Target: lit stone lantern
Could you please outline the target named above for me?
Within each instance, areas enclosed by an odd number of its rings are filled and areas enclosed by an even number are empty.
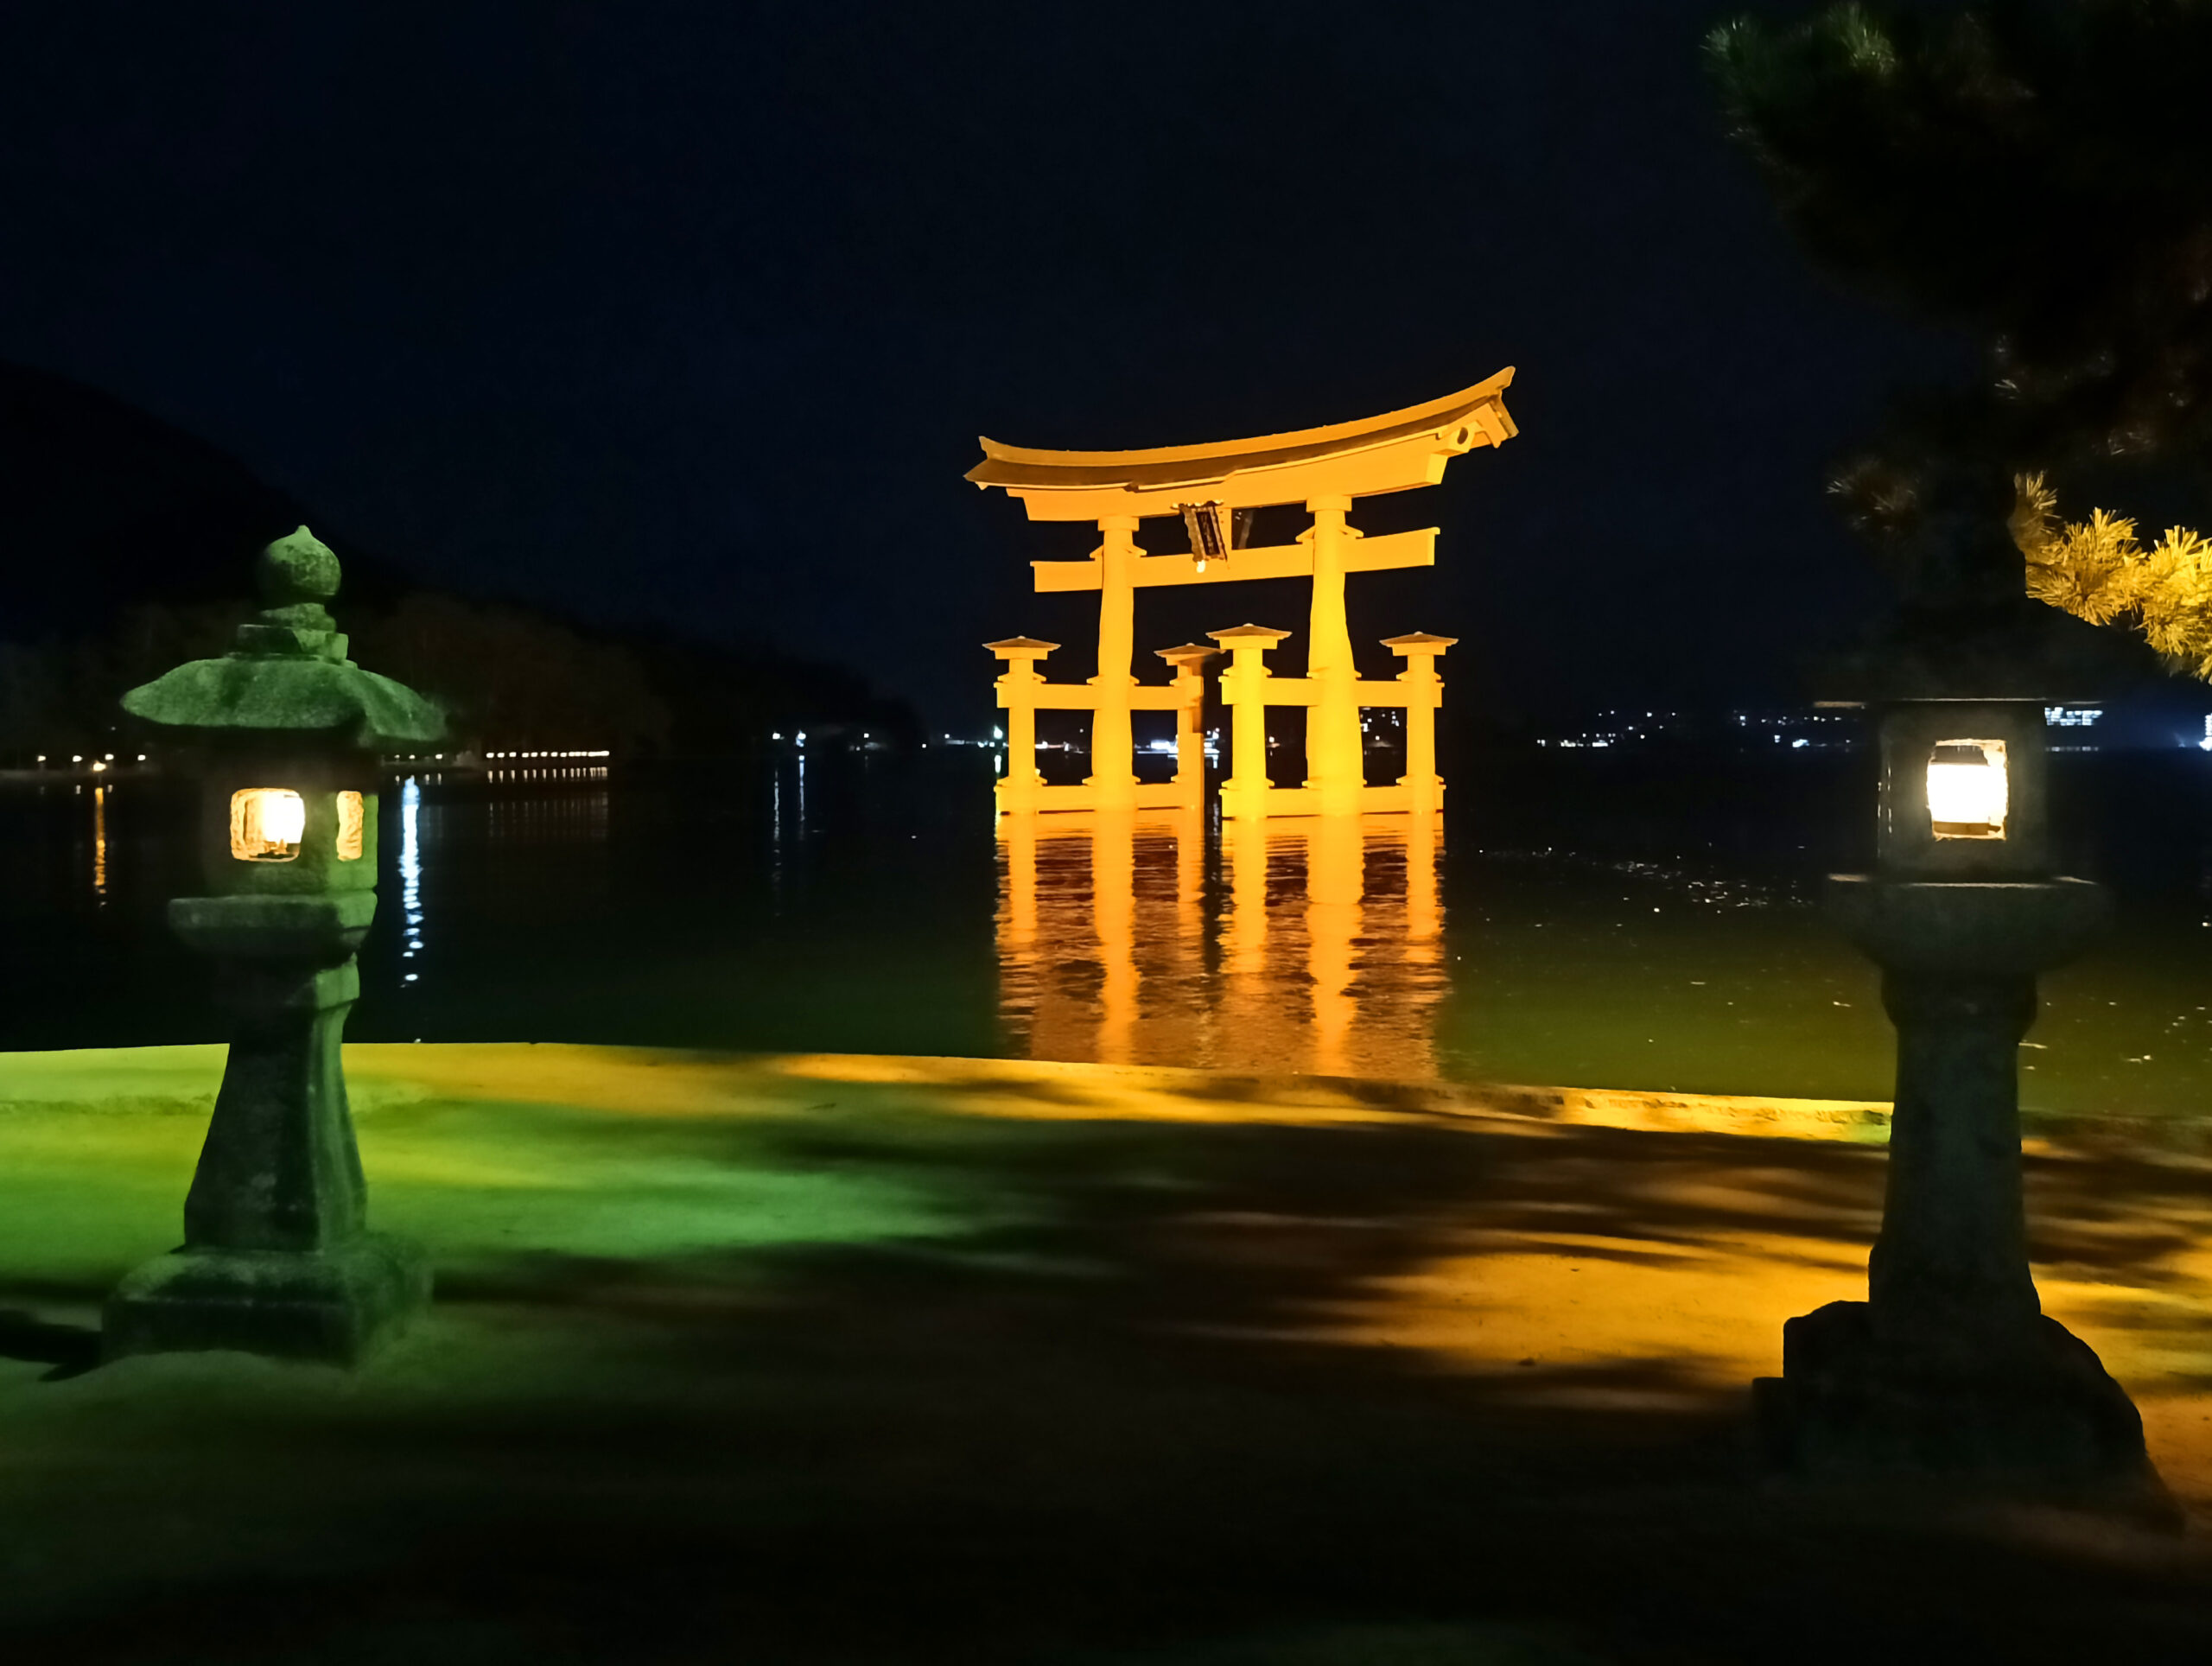
[[[324,604],[340,587],[338,560],[303,527],[262,552],[258,576],[264,606],[226,657],[190,662],[124,696],[124,709],[199,744],[203,793],[201,853],[204,893],[171,901],[169,924],[188,946],[215,959],[215,990],[232,1016],[232,1040],[209,1129],[186,1204],[184,1245],[132,1272],[108,1300],[104,1329],[109,1354],[219,1348],[350,1362],[428,1300],[428,1267],[410,1246],[365,1231],[365,1191],[341,1071],[341,1027],[359,991],[355,955],[375,912],[377,752],[439,740],[442,714],[419,694],[354,666]]]
[[[2088,1345],[2042,1313],[2027,1255],[2015,1052],[2037,1012],[2037,975],[2075,956],[2105,929],[2110,909],[2101,887],[2050,872],[2043,702],[1912,698],[1882,705],[1877,873],[1832,879],[1830,908],[1853,941],[1882,967],[1884,1004],[1897,1032],[1897,1078],[1883,1224],[1869,1264],[1869,1300],[1834,1303],[1784,1325],[1783,1377],[1760,1383],[1761,1422],[1775,1457],[1802,1472],[1855,1477],[1942,1474],[2136,1499],[2161,1497],[2135,1408]]]

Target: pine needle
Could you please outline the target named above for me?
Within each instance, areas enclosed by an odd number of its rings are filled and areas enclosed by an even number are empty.
[[[2017,498],[2009,528],[2026,562],[2026,590],[2029,596],[2095,624],[2136,627],[2172,669],[2212,682],[2212,541],[2190,529],[2172,526],[2155,545],[2143,546],[2133,519],[2095,509],[2088,522],[2061,523],[2055,493],[2039,474],[2016,478]]]

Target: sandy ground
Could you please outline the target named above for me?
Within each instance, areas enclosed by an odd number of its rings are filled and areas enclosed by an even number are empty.
[[[1777,1370],[1782,1320],[1862,1288],[1880,1198],[1883,1106],[1352,1083],[968,1059],[742,1058],[517,1046],[350,1047],[348,1063],[378,1224],[422,1240],[438,1262],[441,1298],[429,1319],[357,1374],[215,1355],[97,1364],[97,1302],[128,1266],[169,1248],[221,1061],[214,1047],[0,1056],[0,1636],[35,1659],[1374,1662],[1857,1659],[2212,1660],[2212,1165],[2171,1132],[2156,1147],[2099,1128],[2042,1129],[2031,1143],[2031,1208],[2046,1308],[2092,1343],[2142,1409],[2154,1460],[2193,1518],[2179,1538],[2043,1509],[1811,1492],[1760,1476],[1742,1434],[1749,1379]]]

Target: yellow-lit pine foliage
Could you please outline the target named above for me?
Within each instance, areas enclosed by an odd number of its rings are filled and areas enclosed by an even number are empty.
[[[2133,520],[2095,509],[2088,523],[2060,523],[2055,494],[2039,474],[2016,478],[2017,499],[2010,523],[2012,537],[2025,558],[2027,595],[2093,624],[2133,624],[2173,668],[2212,682],[2212,540],[2184,527],[2169,528],[2157,545],[2142,545]]]

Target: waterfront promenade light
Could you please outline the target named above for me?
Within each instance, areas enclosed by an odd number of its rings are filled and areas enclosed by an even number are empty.
[[[412,690],[356,667],[325,605],[340,581],[336,557],[303,527],[262,552],[258,574],[264,605],[225,657],[189,662],[124,696],[124,709],[195,745],[203,793],[200,894],[174,899],[168,921],[187,946],[213,959],[215,990],[233,1019],[225,1072],[184,1212],[184,1245],[130,1272],[106,1303],[104,1344],[110,1355],[220,1348],[351,1362],[428,1298],[428,1269],[411,1247],[366,1230],[365,1192],[346,1092],[340,1048],[345,1017],[359,994],[355,954],[375,912],[377,754],[441,739],[442,714]]]

